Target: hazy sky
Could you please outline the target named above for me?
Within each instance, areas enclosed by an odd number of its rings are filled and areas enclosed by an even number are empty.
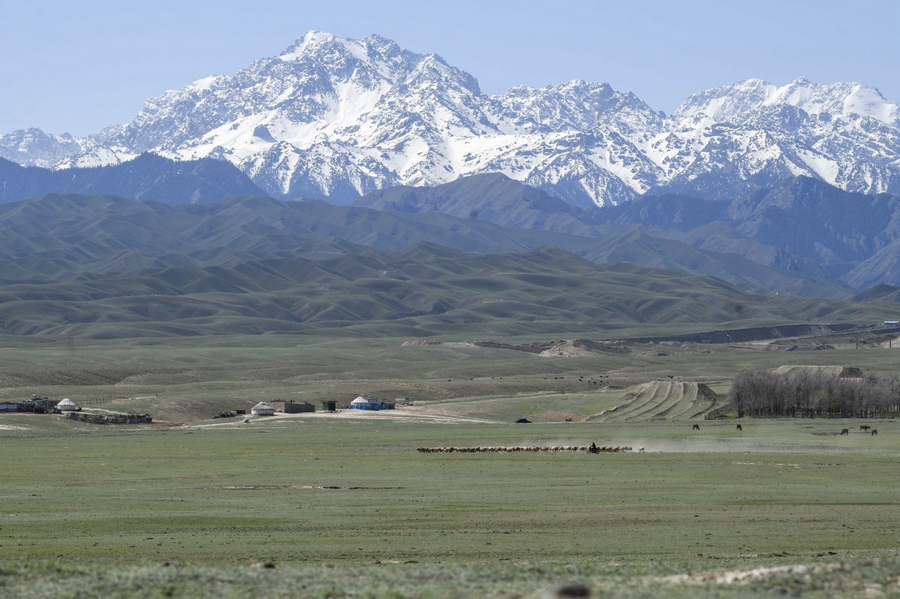
[[[688,94],[753,76],[781,85],[801,75],[819,83],[853,80],[877,87],[886,97],[900,102],[900,0],[738,0],[659,1],[645,0],[454,0],[337,1],[229,0],[84,1],[0,0],[0,133],[35,126],[54,133],[90,134],[108,125],[130,122],[146,99],[212,74],[230,75],[258,58],[274,56],[311,28],[354,39],[376,32],[417,53],[437,53],[451,64],[475,75],[485,93],[502,93],[515,84],[542,86],[577,79],[608,82],[617,90],[634,92],[656,109],[671,112]]]

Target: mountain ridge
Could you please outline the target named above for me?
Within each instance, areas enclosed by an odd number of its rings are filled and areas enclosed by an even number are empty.
[[[116,195],[138,200],[150,199],[166,203],[206,203],[237,195],[265,195],[247,176],[227,162],[207,158],[178,162],[150,153],[144,153],[130,161],[105,167],[79,168],[52,170],[35,166],[23,167],[0,157],[0,203],[29,199],[50,193],[103,194]]]
[[[0,156],[25,164],[52,164],[56,168],[119,163],[149,150],[179,160],[207,157],[230,161],[268,194],[280,198],[326,198],[335,203],[351,203],[367,193],[398,185],[437,186],[468,174],[501,173],[582,208],[621,203],[650,191],[683,193],[730,199],[798,174],[818,178],[848,191],[900,193],[900,108],[872,88],[855,83],[819,84],[800,78],[780,87],[758,80],[746,80],[692,95],[668,118],[629,92],[617,92],[605,83],[570,82],[543,88],[517,86],[498,96],[483,95],[475,77],[450,65],[436,54],[415,54],[378,35],[351,40],[320,32],[309,32],[276,57],[261,59],[231,76],[211,76],[147,101],[133,122],[78,139],[31,130],[0,136]]]

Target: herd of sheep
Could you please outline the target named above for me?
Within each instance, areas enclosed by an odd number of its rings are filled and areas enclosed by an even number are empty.
[[[509,447],[505,446],[500,446],[496,447],[421,447],[416,450],[423,453],[475,453],[498,452],[584,452],[589,453],[612,452],[627,452],[632,451],[632,447],[627,446],[513,446]]]

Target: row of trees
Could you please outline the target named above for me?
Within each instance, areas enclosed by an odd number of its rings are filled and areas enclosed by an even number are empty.
[[[751,368],[741,372],[734,378],[729,396],[731,409],[737,412],[738,416],[765,417],[820,417],[871,418],[897,415],[900,410],[900,383],[895,379],[883,379],[872,376],[866,376],[860,379],[844,379],[825,372],[806,369],[800,369],[786,373],[778,373],[760,368]]]

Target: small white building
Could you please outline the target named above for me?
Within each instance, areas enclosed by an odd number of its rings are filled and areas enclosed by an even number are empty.
[[[56,404],[56,409],[62,412],[71,411],[75,411],[79,408],[70,398],[65,398]]]
[[[269,403],[263,401],[255,405],[251,410],[251,415],[266,416],[271,416],[275,414],[275,409],[268,404]]]

